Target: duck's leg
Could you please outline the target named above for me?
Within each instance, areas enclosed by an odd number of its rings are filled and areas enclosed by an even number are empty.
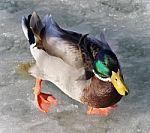
[[[102,116],[106,116],[110,113],[113,108],[117,107],[117,104],[111,106],[110,107],[102,108],[95,108],[88,106],[87,113],[88,114],[98,114]]]
[[[36,79],[36,82],[35,87],[33,87],[35,98],[36,105],[39,109],[40,111],[44,112],[48,112],[48,108],[52,105],[56,105],[57,103],[57,101],[55,97],[50,94],[42,93],[41,90],[41,86],[42,80],[40,79]]]

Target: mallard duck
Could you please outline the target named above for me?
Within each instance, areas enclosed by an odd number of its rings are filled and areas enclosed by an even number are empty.
[[[36,62],[36,63],[29,71],[36,79],[36,83],[34,89],[35,101],[37,106],[40,110],[44,112],[48,112],[48,108],[52,105],[57,105],[57,99],[51,94],[41,92],[41,81],[46,80],[50,81],[53,83],[68,96],[88,106],[87,113],[90,114],[100,114],[107,115],[110,110],[115,107],[117,102],[124,96],[128,94],[128,89],[124,82],[123,77],[119,63],[117,57],[111,49],[106,40],[104,34],[101,34],[99,39],[91,37],[87,34],[85,35],[75,32],[62,29],[53,19],[51,15],[47,15],[41,20],[37,14],[38,13],[34,12],[26,18],[24,15],[22,18],[22,28],[25,35],[30,45],[30,50]]]

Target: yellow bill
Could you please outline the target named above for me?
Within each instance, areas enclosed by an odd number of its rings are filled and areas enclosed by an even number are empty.
[[[119,68],[117,73],[116,74],[113,70],[112,72],[111,81],[115,88],[119,94],[124,96],[124,95],[128,94],[128,89],[125,84],[121,77],[120,76],[120,72]]]

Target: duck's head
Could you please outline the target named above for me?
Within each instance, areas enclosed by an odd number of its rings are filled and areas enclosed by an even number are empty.
[[[117,90],[118,93],[123,96],[128,94],[128,89],[124,82],[119,63],[117,58],[115,54],[110,50],[105,50],[103,49],[101,50],[96,54],[93,66],[94,66],[94,69],[93,69],[95,76],[101,80],[108,82],[111,82],[116,90]]]

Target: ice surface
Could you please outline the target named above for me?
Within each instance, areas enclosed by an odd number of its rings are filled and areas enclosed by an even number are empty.
[[[0,133],[60,133],[122,133],[120,132],[129,133],[150,133],[150,55],[150,0],[78,0],[1,0],[0,3],[0,82]],[[19,63],[23,63],[32,62],[33,60],[29,50],[29,45],[21,29],[21,15],[27,15],[35,11],[37,11],[41,17],[48,13],[51,13],[57,22],[63,27],[86,33],[90,33],[93,35],[98,35],[102,29],[106,29],[107,36],[120,60],[124,74],[125,79],[130,89],[130,93],[127,97],[123,98],[119,104],[119,107],[112,112],[108,117],[92,116],[87,116],[85,112],[86,111],[86,107],[75,101],[69,98],[57,89],[55,86],[48,82],[43,82],[43,90],[52,92],[60,101],[58,106],[51,109],[49,113],[45,114],[38,111],[34,104],[34,97],[31,89],[34,85],[34,79],[28,75],[19,73],[17,72],[16,68]]]

